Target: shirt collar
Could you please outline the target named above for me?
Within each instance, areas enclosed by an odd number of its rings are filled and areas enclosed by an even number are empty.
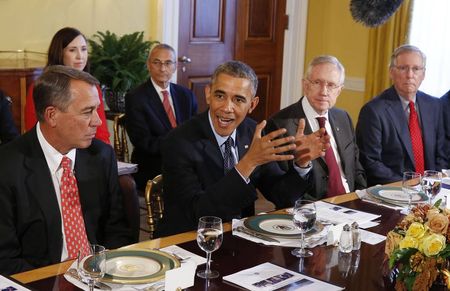
[[[219,146],[220,148],[224,142],[228,139],[228,135],[227,137],[223,137],[218,134],[217,133],[214,128],[210,115],[210,110],[208,110],[208,117],[209,123],[214,135]],[[233,140],[233,145],[236,145],[236,129],[235,129],[230,136]]]
[[[302,100],[302,106],[306,117],[311,124],[312,120],[316,120],[316,117],[325,117],[327,121],[328,119],[329,121],[328,114],[329,111],[322,115],[319,115],[314,109],[309,102],[309,101],[305,95],[304,98]]]
[[[158,93],[159,94],[163,94],[160,92],[165,90],[169,92],[169,96],[170,94],[170,82],[169,85],[167,88],[162,88],[158,85],[157,85],[155,81],[150,77],[150,79],[155,89]]]
[[[64,155],[63,155],[52,146],[45,138],[40,128],[40,123],[38,122],[36,126],[36,131],[38,140],[40,145],[42,149],[50,171],[53,175],[59,168],[62,159]],[[74,163],[76,156],[76,149],[72,149],[65,155],[72,161],[71,166],[73,170],[74,167]]]
[[[406,112],[409,108],[409,104],[410,100],[408,100],[405,98],[404,98],[398,94],[397,94],[401,102],[402,106],[402,107]],[[416,95],[414,95],[411,100],[414,104],[417,109],[416,100]]]

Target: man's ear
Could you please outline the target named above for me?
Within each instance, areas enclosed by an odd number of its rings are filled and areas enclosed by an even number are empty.
[[[249,111],[248,112],[249,114],[252,113],[253,110],[255,109],[259,102],[259,98],[260,97],[256,96],[252,98]]]
[[[44,113],[44,117],[45,123],[46,123],[51,127],[55,127],[57,123],[57,119],[59,114],[59,110],[55,107],[53,106],[49,106],[45,109]]]
[[[211,93],[211,89],[210,85],[206,85],[208,86],[205,86],[205,94],[206,102],[209,106],[210,104]]]

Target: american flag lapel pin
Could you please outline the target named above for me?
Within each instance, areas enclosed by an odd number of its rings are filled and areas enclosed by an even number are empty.
[[[249,146],[247,144],[243,146],[245,147],[243,148],[248,149]]]

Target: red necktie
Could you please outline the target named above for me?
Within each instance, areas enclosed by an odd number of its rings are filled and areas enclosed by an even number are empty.
[[[409,104],[410,113],[409,118],[409,128],[412,145],[413,152],[415,163],[416,172],[423,174],[424,170],[424,165],[423,146],[421,130],[418,120],[418,118],[413,101],[410,101]]]
[[[63,169],[63,173],[61,179],[60,189],[61,193],[61,203],[63,222],[69,260],[77,257],[79,250],[87,250],[89,247],[89,243],[87,238],[84,220],[82,215],[81,206],[76,179],[71,169],[71,161],[68,157],[64,156],[61,162],[61,166]]]
[[[161,91],[163,95],[163,105],[168,117],[172,127],[173,128],[177,127],[175,126],[177,125],[175,116],[169,101],[169,94],[167,90],[162,90],[164,91]]]
[[[330,146],[325,153],[325,159],[328,169],[328,182],[327,187],[328,189],[327,193],[327,197],[331,197],[346,193],[344,186],[343,186],[340,172],[333,150]],[[316,119],[318,120],[320,128],[325,128],[326,117],[317,117]]]

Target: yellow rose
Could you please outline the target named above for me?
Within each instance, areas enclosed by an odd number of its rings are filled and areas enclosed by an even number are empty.
[[[446,240],[444,236],[440,234],[436,234],[434,233],[427,236],[422,239],[420,248],[427,257],[436,255],[446,247]]]
[[[428,220],[426,224],[432,232],[439,234],[446,234],[449,222],[449,220],[447,216],[440,213],[430,213],[429,211],[428,216]]]
[[[405,236],[399,243],[399,247],[400,249],[409,248],[414,248],[418,249],[419,247],[419,240],[411,236]]]
[[[411,223],[411,224],[406,232],[406,236],[410,236],[417,239],[421,238],[425,233],[426,230],[423,224],[416,222]]]

